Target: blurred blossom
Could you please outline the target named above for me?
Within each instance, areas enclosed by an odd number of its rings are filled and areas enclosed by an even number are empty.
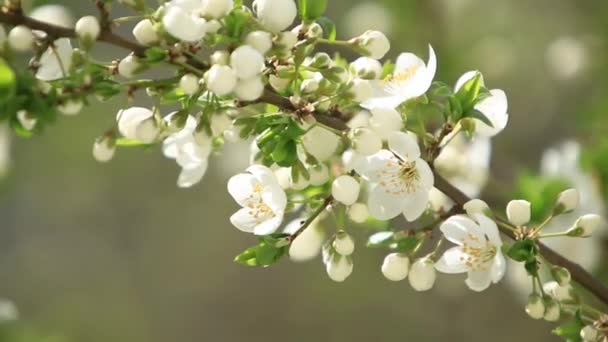
[[[5,299],[0,299],[0,323],[9,321],[13,321],[18,319],[18,310],[16,306],[12,301]]]
[[[240,141],[233,143],[225,143],[222,148],[220,158],[215,158],[211,165],[223,175],[233,175],[247,168],[250,164],[250,145],[258,146],[256,144],[246,141]]]
[[[8,170],[10,162],[10,131],[7,123],[3,123],[5,124],[0,124],[0,177],[4,176]]]
[[[543,155],[541,162],[541,173],[544,177],[564,179],[570,183],[571,187],[578,190],[580,197],[579,207],[570,213],[561,215],[553,219],[542,231],[548,233],[553,233],[567,230],[579,217],[585,214],[604,214],[604,208],[600,190],[593,176],[580,167],[580,159],[581,147],[576,141],[568,141],[555,148],[548,149]],[[587,238],[557,237],[543,240],[544,243],[569,259],[579,264],[587,270],[593,271],[599,264],[602,245],[601,234],[597,234]],[[511,265],[508,278],[516,290],[526,294],[532,286],[523,265],[510,261]]]
[[[30,14],[33,18],[41,21],[60,26],[69,28],[73,27],[75,21],[73,16],[69,9],[61,5],[45,5],[34,8]]]
[[[587,48],[581,40],[571,37],[560,37],[551,42],[547,49],[545,58],[549,70],[555,78],[562,80],[568,80],[579,76],[586,66],[588,62],[588,53]]]
[[[442,0],[442,8],[446,8],[445,9],[449,16],[457,16],[464,13],[464,12],[472,2],[472,0]]]
[[[364,2],[356,5],[346,12],[343,25],[347,37],[352,37],[357,36],[368,30],[377,30],[382,32],[387,35],[391,35],[392,25],[392,17],[390,12],[382,5],[376,2]]]
[[[472,48],[472,54],[475,59],[475,64],[479,65],[479,69],[484,71],[484,73],[493,78],[502,77],[512,70],[516,60],[515,51],[512,42],[505,38],[501,37],[485,37],[478,41]]]

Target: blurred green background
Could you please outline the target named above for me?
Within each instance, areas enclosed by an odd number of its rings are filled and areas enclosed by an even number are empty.
[[[378,270],[385,252],[360,250],[355,256],[355,272],[344,284],[330,282],[320,260],[298,265],[285,260],[270,269],[249,269],[232,262],[233,257],[255,240],[232,227],[227,219],[236,207],[224,188],[228,177],[246,166],[247,148],[228,147],[221,156],[212,158],[210,170],[201,185],[180,191],[174,184],[179,171],[175,163],[162,157],[160,151],[120,150],[113,162],[102,166],[91,158],[92,140],[111,124],[124,99],[88,107],[78,117],[64,118],[38,138],[14,140],[11,171],[0,183],[0,296],[14,301],[20,310],[20,322],[12,323],[20,338],[11,341],[103,342],[112,341],[144,342],[189,341],[437,341],[552,341],[551,324],[530,320],[523,310],[523,295],[512,291],[505,281],[481,294],[467,290],[461,276],[440,276],[433,291],[416,294],[406,282],[387,282]],[[431,42],[438,54],[438,78],[452,84],[465,70],[481,69],[488,86],[505,89],[509,97],[510,125],[494,140],[493,178],[485,196],[496,199],[498,191],[513,191],[512,184],[521,169],[537,169],[542,150],[573,136],[592,146],[599,146],[606,131],[607,90],[608,4],[605,0],[404,0],[360,1],[331,0],[328,15],[336,21],[341,38],[349,38],[373,27],[386,31],[392,42],[391,58],[403,51],[412,51],[426,59],[426,45]],[[76,17],[93,12],[92,3],[80,1],[56,1],[70,7]],[[104,46],[97,51],[108,58],[118,58],[124,53]]]

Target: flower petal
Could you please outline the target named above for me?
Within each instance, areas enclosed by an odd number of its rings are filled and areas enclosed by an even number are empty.
[[[472,291],[480,292],[488,288],[491,283],[491,273],[488,269],[484,271],[469,271],[468,276],[465,282]]]
[[[407,161],[411,161],[420,157],[420,148],[418,144],[417,139],[413,135],[399,131],[389,134],[388,139],[388,145],[391,151],[397,154],[398,156]]]
[[[239,174],[230,178],[228,185],[228,191],[229,193],[239,205],[243,207],[247,206],[247,200],[252,193],[255,185],[259,182],[253,175],[249,174]]]
[[[474,108],[481,112],[491,121],[494,127],[491,127],[479,120],[476,121],[476,132],[483,136],[489,137],[494,136],[501,132],[507,126],[509,115],[507,114],[508,104],[506,94],[501,89],[494,89],[490,91],[491,96],[478,103]]]
[[[385,191],[385,189],[378,185],[377,185],[371,190],[368,201],[368,208],[370,215],[379,220],[386,220],[394,218],[403,212],[405,202],[403,196],[394,195]]]
[[[372,96],[360,104],[363,108],[370,110],[377,108],[384,108],[395,109],[402,103],[407,99],[398,94],[393,94],[386,91],[385,90],[383,85],[384,81],[374,80],[376,81],[368,81],[372,89]]]
[[[492,280],[494,283],[498,283],[503,277],[505,273],[506,269],[506,261],[502,253],[499,248],[495,257],[491,267],[491,274]]]
[[[428,163],[422,159],[415,159],[417,172],[420,178],[420,187],[424,189],[429,190],[433,188],[434,184],[434,175]]]
[[[476,214],[472,217],[479,223],[479,229],[489,240],[493,244],[497,247],[502,247],[502,241],[500,237],[498,228],[495,222],[486,216],[482,214]]]
[[[398,163],[393,153],[387,150],[381,150],[373,155],[366,158],[361,158],[359,162],[354,165],[355,171],[365,179],[370,182],[375,183],[381,181],[381,171],[386,168],[387,162]]]
[[[468,268],[464,262],[466,259],[467,255],[463,253],[460,247],[452,247],[444,252],[442,256],[435,265],[435,268],[440,272],[449,274],[462,273],[467,272]]]
[[[242,208],[230,217],[230,222],[238,229],[244,232],[250,233],[254,232],[254,230],[258,224],[257,220],[250,215],[250,211],[246,208]]]
[[[280,226],[282,222],[283,217],[282,215],[280,216],[276,216],[271,219],[265,221],[261,223],[254,228],[254,234],[257,235],[268,235],[274,233]]]
[[[447,240],[458,245],[462,245],[465,238],[468,234],[480,235],[479,229],[476,223],[468,217],[464,215],[456,215],[452,216],[442,223],[440,227],[441,232],[443,233]]]
[[[66,38],[61,38],[53,41],[54,48],[49,47],[41,56],[39,63],[40,64],[35,77],[43,81],[51,81],[64,78],[68,73],[72,63],[72,48],[70,40]]]
[[[178,186],[181,188],[187,188],[199,183],[205,174],[207,169],[208,165],[207,161],[200,163],[197,167],[191,168],[186,168],[182,170],[178,178]]]
[[[422,189],[418,191],[408,195],[405,198],[405,202],[403,212],[404,216],[409,223],[419,218],[424,212],[427,208],[429,204],[429,191],[425,189]]]
[[[265,188],[262,194],[262,198],[264,202],[271,208],[274,213],[278,215],[284,211],[287,204],[287,199],[286,195],[284,191],[277,182],[273,183]]]

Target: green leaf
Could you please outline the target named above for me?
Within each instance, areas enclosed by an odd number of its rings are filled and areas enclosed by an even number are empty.
[[[477,119],[481,121],[490,127],[494,127],[493,124],[486,115],[479,111],[475,109],[472,109],[465,113],[464,117],[467,118],[472,118]]]
[[[422,239],[418,234],[406,234],[402,232],[382,231],[383,232],[378,232],[372,235],[368,238],[367,247],[372,248],[388,248],[403,253],[409,253],[421,243]]]
[[[478,98],[478,96],[483,85],[483,77],[480,72],[476,72],[474,77],[473,77],[462,85],[462,87],[456,92],[455,96],[459,101],[463,109],[463,112],[466,113],[471,110],[474,106]]]
[[[516,190],[512,195],[513,198],[519,198],[524,199],[530,202],[532,210],[531,215],[532,222],[540,222],[550,214],[560,193],[573,185],[567,179],[537,175],[528,171],[520,174],[517,179],[516,186]]]
[[[506,254],[512,259],[518,262],[529,262],[536,261],[536,257],[537,249],[536,245],[533,240],[529,239],[525,239],[523,240],[515,241],[507,250]]]
[[[289,243],[285,244],[285,242],[281,243],[277,241],[285,241],[286,237],[270,236],[260,238],[258,245],[250,247],[236,257],[234,261],[243,265],[253,267],[258,266],[267,267],[275,263],[284,255],[285,255],[288,249]]]
[[[167,56],[167,52],[164,48],[158,47],[151,47],[145,50],[145,61],[152,64],[157,63],[163,62],[166,58]]]
[[[4,59],[0,58],[0,105],[4,104],[16,95],[16,76],[13,71],[5,61]]]
[[[323,30],[323,34],[324,38],[332,42],[335,41],[337,34],[336,26],[334,22],[330,19],[324,16],[321,16],[316,19],[317,23],[321,26]]]
[[[584,328],[585,324],[582,319],[580,309],[576,311],[574,316],[574,320],[566,323],[552,330],[552,333],[560,337],[566,341],[573,342],[577,342],[582,341],[580,334],[581,329]]]
[[[328,0],[299,0],[301,18],[304,20],[308,20],[313,21],[319,17],[323,15],[326,10],[327,6]]]
[[[233,9],[225,18],[225,26],[226,32],[228,36],[234,39],[240,39],[244,32],[251,15],[241,9]]]

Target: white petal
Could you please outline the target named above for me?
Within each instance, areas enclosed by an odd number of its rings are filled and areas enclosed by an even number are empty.
[[[462,245],[463,242],[468,234],[473,234],[477,236],[481,234],[475,222],[466,216],[462,215],[456,215],[449,218],[441,224],[440,229],[442,233],[443,233],[447,240],[458,245]]]
[[[366,158],[361,158],[354,166],[357,173],[370,182],[379,182],[381,178],[380,177],[380,171],[386,167],[386,163],[390,161],[394,163],[398,163],[392,152],[385,150],[380,150],[379,152],[373,155]]]
[[[437,263],[436,262],[435,267],[439,272],[451,274],[468,272],[468,268],[464,262],[467,256],[462,251],[460,247],[452,247],[444,252],[444,253]]]
[[[137,139],[136,131],[139,124],[145,120],[153,116],[154,114],[151,110],[146,108],[140,107],[132,107],[125,110],[120,111],[117,115],[118,125],[119,130],[122,135],[127,138],[132,139]]]
[[[420,156],[420,148],[418,144],[417,139],[412,135],[407,133],[401,132],[392,132],[388,137],[388,145],[391,151],[392,151],[398,155],[404,160],[409,161],[416,159]]]
[[[228,185],[228,191],[229,193],[239,205],[243,207],[247,206],[246,200],[253,193],[253,189],[255,185],[258,181],[253,175],[247,174],[239,174],[234,176],[229,180]]]
[[[68,73],[72,63],[72,47],[69,39],[65,38],[61,38],[53,42],[54,48],[49,47],[42,55],[40,59],[40,65],[36,74],[36,78],[45,81],[51,81],[64,78]]]
[[[427,208],[429,203],[429,190],[423,189],[411,194],[407,195],[405,199],[405,203],[403,211],[403,214],[407,221],[410,222],[414,221],[420,217],[424,212]]]
[[[486,270],[487,271],[470,271],[467,278],[465,282],[472,291],[480,292],[488,288],[491,283],[491,272]]]
[[[475,108],[484,114],[493,123],[493,128],[476,119],[476,130],[480,135],[489,137],[494,136],[501,132],[506,127],[509,117],[507,113],[508,105],[506,94],[501,89],[494,89],[490,91],[491,96],[485,99],[476,105]]]
[[[371,190],[368,201],[368,208],[370,215],[379,220],[386,220],[394,218],[403,212],[405,202],[403,196],[396,196],[386,192],[381,186],[377,185]]]
[[[482,214],[474,214],[473,218],[479,223],[479,230],[488,237],[489,241],[497,247],[502,247],[502,241],[500,237],[498,228],[495,222],[486,216]]]
[[[276,216],[271,219],[265,221],[258,225],[254,228],[254,234],[257,235],[268,235],[274,233],[280,226],[281,225],[283,216],[281,214],[280,216]]]
[[[399,94],[390,93],[385,90],[384,83],[386,81],[374,80],[370,80],[369,83],[370,87],[371,85],[372,93],[371,97],[361,103],[361,107],[371,110],[377,108],[382,108],[395,109],[402,103],[407,99]]]
[[[499,250],[498,250],[491,267],[491,273],[492,281],[495,283],[499,282],[503,277],[505,273],[506,269],[506,261],[501,251]]]
[[[254,232],[254,230],[258,224],[256,219],[251,216],[248,208],[242,208],[230,217],[231,223],[238,229],[244,232],[250,233]]]
[[[415,160],[416,164],[416,168],[418,172],[420,179],[420,187],[424,189],[429,190],[434,187],[434,175],[430,167],[427,162],[421,159]]]
[[[287,198],[285,193],[278,183],[279,182],[274,182],[272,185],[267,187],[262,194],[262,198],[264,202],[270,207],[275,214],[280,213],[278,212],[283,212],[287,204]]]
[[[266,184],[270,184],[274,182],[277,182],[276,177],[272,171],[268,167],[261,165],[253,165],[245,170],[255,176],[261,183]]]
[[[205,34],[205,20],[198,17],[194,14],[189,13],[181,7],[175,6],[170,6],[163,17],[163,25],[166,31],[174,37],[181,40],[189,42],[196,42],[203,38]]]
[[[202,178],[205,175],[208,165],[206,161],[198,165],[198,167],[186,169],[182,169],[182,170],[178,178],[178,186],[181,188],[187,188],[192,186],[200,182]]]

